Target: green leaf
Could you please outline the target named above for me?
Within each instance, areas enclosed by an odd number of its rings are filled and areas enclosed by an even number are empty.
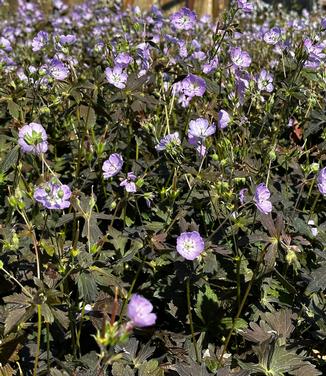
[[[0,166],[0,172],[2,173],[6,173],[9,169],[17,164],[19,153],[19,145],[14,146],[5,157],[1,163]]]
[[[16,119],[19,119],[20,111],[21,110],[20,106],[15,103],[15,102],[11,100],[7,102],[8,110],[11,116]]]
[[[279,337],[279,345],[286,345],[286,339],[289,338],[294,329],[294,325],[292,323],[292,319],[295,319],[296,317],[291,310],[287,309],[283,309],[276,312],[266,312],[263,317],[269,326],[275,331],[276,331]]]
[[[55,319],[63,328],[67,330],[69,326],[69,320],[66,312],[63,311],[59,309],[52,307],[52,312]]]
[[[78,107],[80,114],[80,116],[84,121],[87,128],[92,127],[96,124],[96,115],[94,109],[91,107],[90,107],[82,105]]]
[[[41,312],[45,322],[50,324],[54,322],[54,316],[48,304],[42,304],[41,307]]]
[[[159,364],[157,360],[153,359],[146,361],[139,367],[139,376],[159,376],[164,375],[163,370],[162,370],[158,368]]]
[[[245,320],[240,318],[236,319],[233,327],[233,318],[231,317],[226,317],[222,319],[221,322],[226,328],[226,329],[230,329],[234,328],[236,330],[243,330],[247,329],[248,325],[246,321]]]
[[[112,376],[134,376],[135,374],[133,370],[131,369],[129,365],[126,365],[126,366],[120,363],[116,362],[114,362],[112,368]]]
[[[52,244],[48,243],[45,239],[42,239],[39,243],[40,247],[45,250],[46,253],[51,257],[53,256],[55,252],[55,248]]]
[[[208,323],[216,320],[216,314],[219,307],[219,301],[217,296],[215,292],[211,289],[209,285],[205,285],[205,291],[199,291],[197,297],[197,301],[194,309],[197,316],[201,319],[203,323]]]
[[[97,287],[95,279],[92,273],[82,272],[79,275],[77,283],[78,287],[79,295],[80,298],[84,300],[85,303],[90,303],[94,302],[97,292]]]
[[[110,243],[113,244],[114,248],[118,251],[120,251],[122,255],[123,255],[125,251],[125,247],[127,243],[128,239],[128,237],[127,236],[123,236],[121,232],[117,230],[112,227],[110,227],[108,231],[108,235],[113,238],[110,241]]]
[[[310,275],[311,279],[311,280],[307,287],[306,291],[309,293],[316,292],[320,290],[325,290],[326,288],[326,264],[323,264],[322,266],[312,271]]]

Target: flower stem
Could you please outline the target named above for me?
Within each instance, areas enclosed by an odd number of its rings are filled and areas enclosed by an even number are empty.
[[[259,270],[260,265],[263,260],[268,246],[266,246],[260,254],[260,256],[258,260],[257,259],[257,264],[252,277],[246,289],[245,293],[243,297],[240,305],[238,309],[235,317],[233,321],[232,326],[229,332],[220,355],[219,359],[219,363],[222,364],[223,357],[226,352],[228,346],[235,328],[236,322],[239,319],[243,309],[246,302],[251,289]]]
[[[191,308],[190,293],[190,278],[187,278],[186,285],[186,291],[187,301],[188,313],[190,325],[191,332],[193,345],[194,347],[196,357],[196,361],[199,362],[199,355],[197,347],[197,344],[195,339],[193,323],[192,316]]]
[[[40,350],[41,336],[42,316],[41,304],[38,304],[37,307],[38,319],[38,323],[37,342],[37,348],[35,356],[35,360],[33,376],[37,376],[38,363],[39,359]]]

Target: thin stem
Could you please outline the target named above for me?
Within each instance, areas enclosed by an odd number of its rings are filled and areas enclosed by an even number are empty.
[[[135,276],[130,287],[129,291],[128,291],[126,299],[123,301],[122,306],[120,312],[119,321],[118,321],[120,325],[122,318],[122,314],[124,310],[126,303],[128,302],[133,290],[139,275],[141,270],[142,270],[144,264],[144,260],[143,259],[139,266]]]
[[[236,321],[239,319],[251,289],[254,282],[257,274],[259,270],[260,265],[264,258],[265,253],[267,249],[268,245],[267,245],[261,253],[252,277],[247,287],[244,295],[235,317],[233,321],[232,326],[229,332],[222,350],[221,354],[219,358],[219,363],[222,364],[223,357],[226,352],[229,343],[236,325]]]
[[[24,287],[20,282],[5,269],[2,266],[1,270],[20,287],[25,294],[26,295],[32,299],[33,297]]]
[[[195,337],[193,324],[191,308],[190,291],[190,278],[187,278],[186,285],[186,291],[187,301],[188,313],[190,325],[191,332],[193,345],[194,347],[196,357],[196,361],[199,362],[199,355],[197,347],[197,345]]]
[[[37,348],[35,356],[34,372],[33,373],[34,376],[38,376],[37,375],[38,364],[40,351],[41,337],[41,333],[42,317],[42,313],[41,304],[38,304],[37,307],[38,319],[38,323],[37,342]]]
[[[79,327],[76,334],[76,343],[78,351],[80,351],[80,340],[82,328],[83,321],[85,313],[85,302],[83,302],[82,307],[82,309],[81,314]]]
[[[47,371],[49,375],[50,373],[50,338],[49,323],[46,323],[46,342],[47,360]]]

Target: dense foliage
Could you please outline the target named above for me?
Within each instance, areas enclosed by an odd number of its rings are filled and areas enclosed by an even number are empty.
[[[325,148],[326,144],[325,73],[326,20],[316,13],[286,13],[280,8],[238,0],[216,24],[208,17],[200,18],[186,8],[168,17],[155,7],[146,15],[137,9],[124,11],[111,0],[89,0],[71,10],[59,0],[53,0],[53,11],[45,14],[37,5],[20,0],[15,15],[9,15],[7,1],[0,1],[0,247],[1,251],[0,370],[2,375],[181,375],[296,375],[321,375],[325,372],[326,336],[326,202]]]

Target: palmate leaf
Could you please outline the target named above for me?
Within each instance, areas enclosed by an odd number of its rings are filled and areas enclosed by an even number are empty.
[[[21,323],[26,321],[34,314],[35,310],[35,306],[29,297],[23,293],[19,294],[15,293],[11,295],[3,298],[4,302],[7,304],[6,309],[5,329],[4,333],[7,334],[15,327]]]
[[[311,280],[308,285],[306,291],[308,293],[312,293],[321,290],[325,290],[326,288],[326,263],[323,264],[318,268],[312,271],[310,275]]]
[[[212,321],[216,319],[216,313],[219,307],[219,301],[217,296],[213,290],[211,289],[209,285],[205,285],[205,291],[199,291],[195,308],[196,315],[200,318],[203,323]]]
[[[265,322],[261,320],[259,324],[251,322],[249,325],[249,327],[246,331],[242,333],[242,336],[246,339],[252,342],[258,343],[262,343],[269,339],[271,337],[270,328]]]
[[[299,371],[308,367],[314,371],[311,375],[320,375],[319,371],[315,369],[313,365],[302,356],[297,354],[293,351],[287,350],[285,346],[281,346],[272,338],[262,343],[258,346],[254,346],[253,349],[258,358],[258,364],[252,363],[246,363],[241,360],[237,360],[242,369],[249,371],[252,375],[259,374],[278,376],[284,376],[288,374],[295,375],[300,374]]]
[[[5,328],[4,333],[5,335],[9,333],[12,329],[20,324],[25,322],[31,318],[35,312],[35,306],[31,306],[27,308],[13,308],[9,311],[5,321]]]
[[[26,340],[26,335],[25,333],[21,334],[21,331],[19,334],[13,332],[3,338],[2,339],[0,345],[0,363],[2,364],[6,364],[10,362],[14,362],[19,360],[19,351],[21,347],[22,347]]]
[[[139,376],[162,376],[164,375],[164,371],[163,370],[159,368],[159,364],[157,360],[153,359],[146,361],[139,367],[139,373],[138,371]]]
[[[135,373],[131,368],[129,365],[124,365],[120,363],[116,362],[115,362],[112,367],[112,376],[134,376],[135,374]]]
[[[263,317],[267,323],[273,330],[277,332],[279,339],[279,345],[285,345],[287,337],[288,339],[295,328],[291,321],[297,317],[290,309],[284,309],[276,312],[268,312],[263,315]]]
[[[143,346],[141,348],[137,355],[136,359],[135,360],[135,364],[141,364],[151,357],[155,350],[155,347],[151,346],[150,345],[150,341]]]
[[[81,272],[78,277],[77,280],[78,289],[79,293],[79,297],[85,301],[85,303],[90,303],[94,302],[95,299],[97,294],[97,287],[95,279],[92,273],[86,272]]]

